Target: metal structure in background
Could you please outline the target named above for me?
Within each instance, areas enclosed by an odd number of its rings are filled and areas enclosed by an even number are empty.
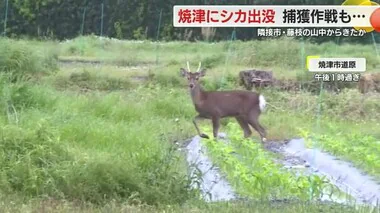
[[[374,32],[371,33],[371,34],[373,42],[377,56],[377,58],[379,61],[380,63],[380,57],[377,43],[375,37]]]
[[[321,111],[322,95],[323,85],[323,81],[321,81],[320,86],[320,91],[318,100],[317,118],[316,122],[315,131],[318,134],[320,134],[320,123]],[[309,71],[305,69],[306,65],[305,42],[305,40],[302,36],[301,40],[300,49],[300,69],[303,73],[304,71],[308,72]],[[314,138],[312,140],[312,151],[313,149],[312,159],[310,163],[313,167],[315,166],[316,154],[316,142]],[[314,189],[313,183],[315,182],[311,182],[311,185],[309,189],[310,194],[309,195],[309,200],[313,200],[313,187]],[[302,83],[299,85],[301,85],[300,89],[302,90]],[[301,80],[303,81],[304,79],[302,76]],[[303,76],[303,74],[300,75]]]
[[[102,2],[101,7],[101,24],[100,35],[102,38],[103,34],[103,27],[104,19],[103,21],[104,17],[104,2]]]
[[[225,60],[225,68],[222,74],[222,77],[220,83],[221,85],[219,86],[223,87],[225,84],[225,74],[228,69],[228,66],[229,58],[231,54],[231,46],[232,42],[236,40],[236,31],[235,26],[233,30],[234,31],[232,31],[230,39],[227,40],[229,40],[228,45],[228,49],[227,54]]]
[[[158,66],[159,60],[159,50],[158,52],[159,46],[159,39],[161,24],[162,15],[163,9],[161,9],[160,12],[158,22],[157,32],[156,39],[156,61],[155,59],[156,66]]]
[[[4,24],[4,29],[3,33],[5,37],[6,35],[7,22],[8,14],[8,10],[9,0],[5,0],[6,3],[5,8]]]
[[[84,7],[82,18],[81,30],[81,34],[80,34],[82,37],[84,29],[84,24],[86,11],[86,7]]]
[[[323,90],[324,90],[323,83],[324,81],[322,80],[320,84],[320,90],[318,100],[317,117],[316,121],[315,132],[318,134],[322,134],[320,126],[321,119],[322,113],[322,109],[323,93],[324,95]],[[311,164],[314,166],[315,165],[316,155],[316,146],[317,142],[315,138],[313,138],[312,141],[313,155]],[[377,56],[378,59],[380,59],[379,52],[377,44],[374,33],[375,32],[371,32],[371,34],[373,42]],[[335,55],[337,55],[338,51],[338,47],[340,43],[340,37],[337,37],[336,42]]]
[[[92,34],[97,34],[102,37],[103,36],[108,36],[109,30],[104,32],[105,26],[107,30],[107,25],[111,25],[115,23],[109,23],[105,19],[105,13],[107,13],[107,4],[104,0],[97,4],[85,3],[84,6],[76,7],[75,6],[75,10],[82,10],[82,15],[81,20],[77,20],[80,24],[78,26],[80,29],[79,35]],[[6,36],[7,32],[7,28],[9,24],[8,21],[11,20],[12,8],[12,4],[7,0],[1,1],[1,5],[4,6],[4,16],[1,15],[3,23],[3,35]],[[94,10],[99,11],[95,21],[99,23],[94,30],[92,26],[90,31],[87,25],[87,32],[85,27],[86,15],[90,14],[89,12]],[[373,40],[377,40],[380,39],[380,33],[372,33],[371,35]],[[205,5],[211,2],[208,0],[204,0]],[[376,49],[378,55],[380,54],[378,46]],[[231,40],[230,39],[229,35],[227,40]],[[92,11],[90,15],[93,15]],[[51,32],[54,34],[57,32]],[[301,62],[304,63],[303,59]]]
[[[307,73],[307,70],[305,70],[305,51],[305,42],[303,37],[301,37],[300,50],[300,70],[302,71],[306,71]],[[312,200],[313,198],[313,187],[311,184],[311,187],[309,189],[310,194],[309,195],[309,199]],[[315,158],[315,152],[313,152],[313,159],[311,163],[312,166],[314,166]],[[315,150],[315,145],[314,140],[312,146],[313,150]],[[301,81],[303,81],[304,80],[303,75],[301,72],[302,79],[301,77]],[[302,91],[302,82],[300,88]],[[293,119],[295,119],[294,117]],[[318,123],[318,120],[317,121]],[[312,183],[313,185],[313,182]]]

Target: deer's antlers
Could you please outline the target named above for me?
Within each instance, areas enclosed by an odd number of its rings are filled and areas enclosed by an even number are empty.
[[[190,70],[189,61],[187,61],[187,64],[188,72],[192,72]]]
[[[201,67],[201,62],[199,62],[199,66],[198,67],[197,72],[199,72]]]
[[[188,72],[191,72],[190,69],[189,61],[187,61],[187,66]],[[199,64],[198,68],[196,72],[199,72],[201,67],[201,62],[199,62]]]

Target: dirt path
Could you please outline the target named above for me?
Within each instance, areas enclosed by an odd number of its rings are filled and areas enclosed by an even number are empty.
[[[100,69],[104,66],[105,67],[104,72],[106,73],[108,69],[112,69],[113,72],[121,72],[117,74],[120,78],[120,73],[124,73],[121,75],[127,77],[131,80],[135,82],[143,82],[149,80],[149,75],[148,71],[152,65],[148,64],[139,64],[134,66],[130,65],[119,65],[98,60],[71,59],[59,59],[59,66],[62,68],[66,68],[66,70],[80,70],[84,68],[87,68]]]
[[[131,70],[148,69],[150,65],[151,66],[155,65],[154,64],[148,63],[143,63],[135,65],[122,65],[105,61],[99,60],[95,60],[75,59],[59,59],[58,61],[60,66],[80,67],[83,66],[93,66],[97,67],[106,65],[109,66],[114,66],[120,69],[127,70]]]

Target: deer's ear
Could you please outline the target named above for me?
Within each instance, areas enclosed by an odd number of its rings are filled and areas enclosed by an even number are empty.
[[[183,68],[180,68],[180,74],[182,77],[186,77],[187,75],[187,70]]]
[[[205,76],[206,72],[206,70],[207,69],[203,68],[199,71],[199,73],[201,77]]]

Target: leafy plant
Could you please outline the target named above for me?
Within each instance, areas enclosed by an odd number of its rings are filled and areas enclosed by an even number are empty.
[[[274,162],[271,154],[263,150],[260,144],[247,139],[241,139],[241,137],[238,124],[230,123],[227,126],[230,143],[216,142],[211,139],[203,140],[212,157],[227,175],[227,177],[232,183],[240,194],[252,198],[268,199],[275,198],[297,198],[302,200],[315,199],[321,198],[325,190],[330,185],[325,178],[314,175],[306,176],[302,175],[298,175],[291,171],[286,170],[280,165]],[[211,130],[207,127],[202,127],[208,131]]]
[[[350,161],[370,174],[375,176],[380,177],[380,141],[374,137],[357,133],[345,134],[339,134],[335,137],[325,134],[320,135],[316,134],[310,133],[310,136],[314,138],[316,144],[324,150]],[[309,143],[307,145],[311,146]]]

